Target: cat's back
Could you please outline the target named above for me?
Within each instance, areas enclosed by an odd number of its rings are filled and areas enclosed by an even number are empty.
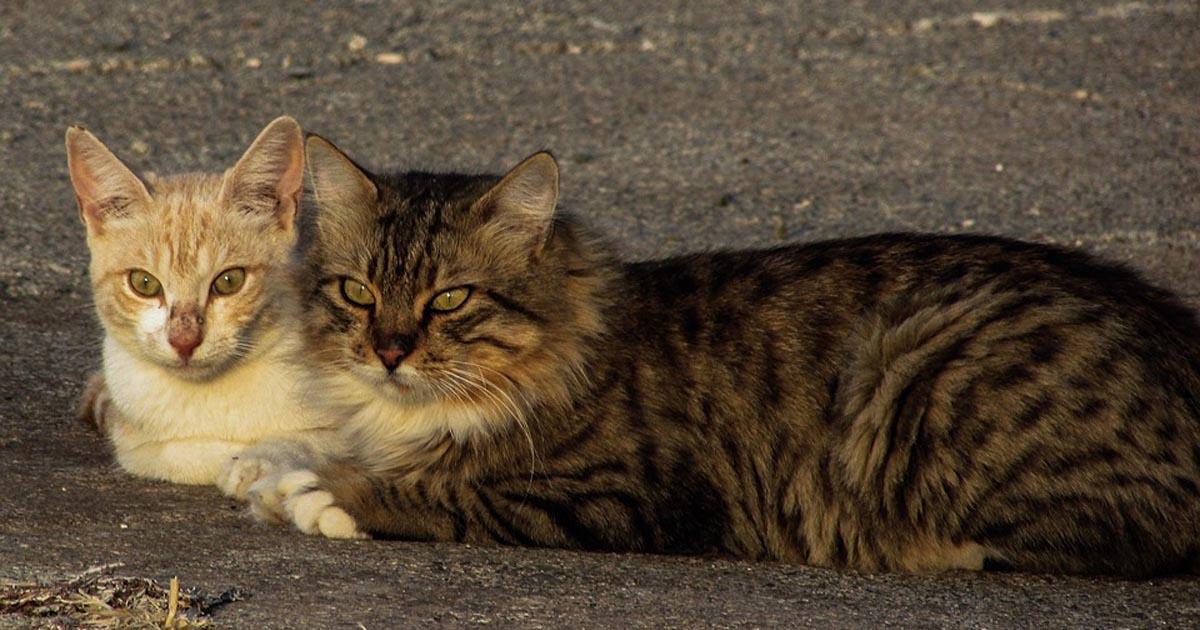
[[[1101,432],[1128,442],[1148,439],[1148,433],[1183,437],[1170,449],[1200,445],[1200,330],[1195,313],[1175,296],[1142,280],[1135,272],[1076,251],[996,237],[886,234],[753,251],[714,252],[628,265],[626,307],[607,351],[624,353],[622,364],[636,366],[647,390],[679,391],[680,379],[714,398],[727,417],[815,426],[820,418],[877,415],[876,426],[922,410],[926,402],[940,406],[926,417],[939,418],[961,447],[963,434],[980,444],[1007,431],[1017,438],[1072,434],[1107,427]],[[665,408],[688,405],[662,393]],[[1079,417],[1094,423],[1087,430]]]
[[[869,307],[854,326],[840,358],[829,438],[835,479],[875,507],[859,516],[873,527],[886,528],[889,523],[930,521],[929,530],[980,543],[1004,563],[1035,570],[1152,573],[1177,565],[1195,546],[1200,530],[1200,332],[1195,313],[1169,292],[1148,284],[1134,271],[1075,251],[997,238],[887,236],[868,248],[894,272],[873,290],[858,294]],[[1042,546],[1053,540],[1060,546],[1050,553]]]
[[[936,539],[976,541],[1009,564],[1042,570],[1152,572],[1179,561],[1200,533],[1200,331],[1195,314],[1175,296],[1142,280],[1135,272],[1076,251],[994,237],[890,234],[754,251],[708,253],[626,266],[631,314],[619,323],[618,337],[639,380],[632,389],[645,407],[705,435],[693,444],[770,463],[768,470],[823,512],[841,512],[847,532],[885,532],[914,526]],[[942,566],[946,545],[917,543],[889,549],[869,535],[857,540],[825,540],[819,523],[810,532],[810,562],[839,565],[852,553],[860,566]],[[1061,551],[1047,553],[1031,541],[1051,540],[1063,535]],[[739,488],[743,478],[730,474],[727,483]]]
[[[882,383],[931,385],[950,370],[974,375],[945,395],[960,400],[956,416],[975,414],[974,406],[991,406],[995,415],[1018,416],[1042,392],[1076,406],[1104,406],[1120,417],[1140,416],[1158,400],[1159,415],[1200,425],[1200,326],[1195,313],[1171,293],[1143,281],[1136,272],[1080,252],[997,237],[885,234],[754,251],[714,252],[628,265],[629,305],[614,337],[636,350],[629,362],[658,362],[664,374],[687,373],[695,381],[735,399],[763,400],[771,405],[831,400],[877,389]]]
[[[636,294],[630,331],[651,329],[637,323],[674,320],[687,343],[734,340],[738,326],[751,333],[756,326],[812,334],[832,328],[846,330],[860,325],[864,319],[988,298],[1009,296],[1009,310],[999,314],[1006,320],[1054,306],[1085,310],[1079,317],[1116,322],[1129,333],[1149,339],[1169,340],[1177,347],[1200,348],[1200,329],[1195,312],[1170,292],[1149,284],[1131,269],[1074,250],[992,236],[894,233],[785,246],[766,250],[718,251],[629,264],[624,269]]]

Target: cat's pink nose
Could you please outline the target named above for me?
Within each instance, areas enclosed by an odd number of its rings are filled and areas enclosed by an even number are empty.
[[[202,343],[204,335],[203,318],[196,306],[190,305],[186,307],[173,308],[168,322],[168,342],[185,363],[190,359],[195,349]]]
[[[389,372],[394,371],[399,365],[407,353],[401,349],[393,346],[382,349],[375,347],[375,352],[380,358],[383,365],[387,368]]]
[[[198,347],[202,341],[202,334],[171,334],[168,338],[170,345],[174,348],[176,352],[185,362],[190,359],[196,347]]]

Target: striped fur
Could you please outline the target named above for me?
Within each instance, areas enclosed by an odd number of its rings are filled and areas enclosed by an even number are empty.
[[[525,248],[493,246],[498,219],[539,222],[484,203],[506,184],[494,178],[412,173],[380,177],[363,172],[372,189],[349,195],[359,206],[322,206],[304,288],[307,348],[349,436],[350,450],[318,467],[316,476],[287,490],[279,512],[313,533],[336,521],[377,537],[674,553],[714,553],[869,571],[1004,567],[1035,571],[1145,575],[1191,568],[1200,543],[1200,329],[1194,312],[1126,269],[1071,251],[996,237],[893,234],[756,251],[715,252],[647,262],[620,263],[571,216],[560,213]],[[397,376],[389,376],[372,349],[381,332],[402,337],[410,350]],[[468,303],[453,313],[431,315],[424,304],[437,292],[462,284],[473,288]],[[379,293],[372,310],[352,306],[336,290],[342,276],[361,278]],[[328,146],[312,150],[308,157],[320,190],[322,169],[356,168]]]

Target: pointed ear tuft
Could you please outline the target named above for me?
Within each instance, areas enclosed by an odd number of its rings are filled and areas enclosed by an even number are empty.
[[[103,233],[104,223],[113,218],[127,215],[135,205],[148,201],[150,196],[144,184],[96,137],[80,125],[73,125],[66,131],[66,146],[69,172],[79,208],[81,218],[87,226],[90,234],[97,235]]]
[[[304,161],[303,136],[299,125],[292,117],[282,116],[271,122],[258,136],[232,169],[226,173],[221,194],[225,200],[240,211],[251,213],[267,213],[275,217],[284,230],[292,231],[303,187]]]
[[[499,223],[512,234],[527,237],[529,246],[537,253],[543,245],[554,217],[558,195],[559,173],[557,164],[551,153],[543,151],[530,156],[508,172],[501,180],[475,203],[476,210],[485,214],[489,222]]]
[[[314,198],[318,208],[317,225],[324,234],[335,231],[344,233],[362,217],[369,214],[378,198],[378,191],[369,174],[332,143],[319,135],[309,134],[306,140],[306,151]]]

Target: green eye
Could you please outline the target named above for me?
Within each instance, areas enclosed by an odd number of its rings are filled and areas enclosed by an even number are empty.
[[[345,299],[351,303],[358,306],[367,307],[372,305],[376,302],[374,296],[368,287],[363,283],[351,278],[343,278],[341,285],[342,293]]]
[[[130,285],[134,292],[145,297],[154,297],[159,295],[162,290],[159,280],[149,273],[143,270],[138,269],[130,272],[128,276]]]
[[[444,312],[452,311],[462,306],[470,294],[470,289],[466,287],[458,287],[440,293],[431,301],[430,305],[434,310]]]
[[[245,270],[242,268],[231,268],[220,273],[212,283],[212,290],[219,295],[229,295],[235,293],[243,286],[245,279]]]

